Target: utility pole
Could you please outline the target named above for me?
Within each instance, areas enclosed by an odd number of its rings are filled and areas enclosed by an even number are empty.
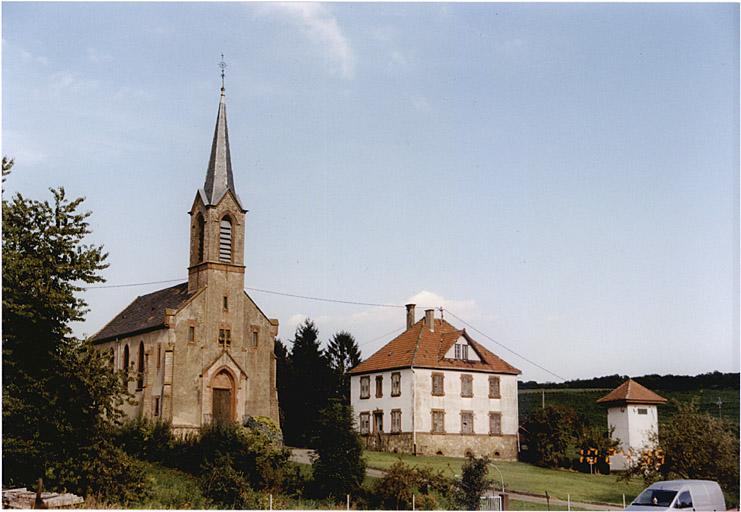
[[[544,409],[545,407],[545,395],[544,388],[540,391],[542,392],[541,401],[541,408]]]

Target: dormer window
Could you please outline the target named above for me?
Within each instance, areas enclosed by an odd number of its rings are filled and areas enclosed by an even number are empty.
[[[464,344],[455,344],[455,359],[462,360],[468,360],[468,345]]]
[[[220,222],[219,254],[219,261],[228,263],[232,262],[232,223],[229,217],[224,217]]]

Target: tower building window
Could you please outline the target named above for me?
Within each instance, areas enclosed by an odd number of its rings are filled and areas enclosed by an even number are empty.
[[[201,263],[204,259],[204,242],[205,222],[202,215],[199,213],[197,217],[197,261]]]
[[[223,262],[232,262],[232,225],[231,221],[227,216],[220,221],[220,227],[219,261]]]

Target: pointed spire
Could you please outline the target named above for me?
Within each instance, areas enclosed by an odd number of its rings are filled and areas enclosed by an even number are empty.
[[[209,162],[203,191],[205,196],[206,204],[210,205],[218,203],[227,190],[231,190],[239,202],[234,185],[227,125],[224,80],[224,69],[226,65],[223,61],[223,56],[219,65],[222,70],[222,84],[219,105]]]

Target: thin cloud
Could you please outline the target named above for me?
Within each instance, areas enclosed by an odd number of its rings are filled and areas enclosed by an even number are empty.
[[[336,18],[324,4],[297,2],[295,3],[270,3],[260,6],[263,12],[277,15],[297,26],[306,37],[314,43],[325,48],[332,62],[333,71],[339,73],[344,79],[350,79],[354,76],[355,58],[351,45],[342,30]]]
[[[113,60],[112,56],[106,53],[102,53],[94,48],[87,48],[86,52],[88,60],[92,63],[96,64],[100,63],[109,62]]]

